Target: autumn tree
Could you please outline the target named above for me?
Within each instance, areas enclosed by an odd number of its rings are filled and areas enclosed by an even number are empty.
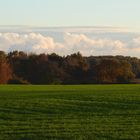
[[[6,84],[10,79],[11,77],[12,79],[12,72],[9,64],[8,63],[6,54],[2,51],[0,51],[0,84]]]
[[[69,56],[68,55],[65,59],[64,66],[64,70],[67,72],[68,76],[65,80],[65,83],[76,84],[86,83],[87,81],[87,74],[89,67],[89,66],[85,58],[79,53],[74,53],[76,54],[73,54]]]
[[[96,65],[95,70],[95,81],[98,83],[120,83],[118,82],[123,83],[127,83],[134,79],[135,77],[134,73],[132,72],[132,68],[130,64],[126,61],[119,61],[116,59],[101,59],[101,61]]]
[[[135,75],[136,76],[132,71],[132,66],[130,65],[131,64],[126,61],[121,61],[121,64],[119,70],[118,68],[118,72],[117,79],[118,83],[128,83],[135,79]]]

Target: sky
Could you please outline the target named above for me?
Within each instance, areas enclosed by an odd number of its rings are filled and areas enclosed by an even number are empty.
[[[85,56],[96,55],[116,55],[135,56],[140,58],[140,0],[0,0],[0,50],[7,52],[16,50],[21,51],[39,53],[56,53],[60,55],[68,55],[73,53],[80,52]]]
[[[60,26],[104,26],[123,27],[127,27],[132,28],[136,30],[140,29],[140,0],[0,0],[0,24],[3,25],[20,25],[41,26],[53,27]]]

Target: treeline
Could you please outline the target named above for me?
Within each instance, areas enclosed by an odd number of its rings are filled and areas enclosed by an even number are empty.
[[[93,56],[88,57],[84,57],[79,53],[74,54],[62,57],[54,53],[52,54],[39,54],[41,55],[33,54],[27,54],[23,52],[14,51],[7,54],[0,50],[0,84],[94,84],[129,83],[135,83],[139,82],[140,74],[140,59],[134,57],[114,56],[101,56],[97,57]]]

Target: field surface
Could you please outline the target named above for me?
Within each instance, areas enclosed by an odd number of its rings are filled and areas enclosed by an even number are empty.
[[[82,85],[78,86],[0,86],[0,140],[66,140],[140,140],[140,85]]]

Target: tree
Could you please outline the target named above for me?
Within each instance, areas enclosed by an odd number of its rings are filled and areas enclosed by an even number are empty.
[[[99,64],[96,65],[95,70],[95,81],[98,83],[128,83],[135,78],[135,74],[132,72],[132,68],[130,64],[126,61],[119,61],[116,59],[102,59]]]
[[[6,54],[4,52],[0,51],[0,84],[5,84],[9,81],[12,76],[12,71],[9,64],[8,63]]]
[[[117,81],[117,77],[120,64],[119,61],[118,61],[115,59],[103,59],[99,62],[100,63],[96,65],[95,70],[95,76],[94,74],[95,78],[95,81],[98,83],[116,83]]]
[[[66,57],[64,63],[64,70],[66,71],[67,75],[67,76],[64,82],[70,84],[79,84],[86,83],[87,81],[87,74],[89,67],[89,66],[85,58],[79,53],[75,54],[77,53],[71,55]]]
[[[118,69],[118,74],[117,79],[119,83],[128,83],[135,79],[135,75],[132,71],[132,66],[130,65],[131,64],[126,61],[122,61],[120,67],[119,71]]]

